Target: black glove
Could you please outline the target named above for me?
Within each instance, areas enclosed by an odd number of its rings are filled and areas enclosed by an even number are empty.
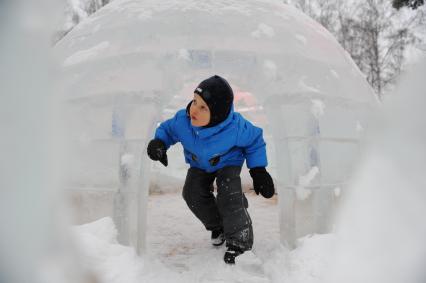
[[[166,152],[167,151],[164,142],[159,139],[154,139],[149,142],[147,149],[147,153],[150,158],[155,161],[159,161],[165,166],[169,165],[168,164],[168,160]]]
[[[263,197],[267,198],[271,198],[274,194],[275,191],[274,186],[273,180],[269,173],[268,173],[264,167],[256,167],[249,170],[250,176],[252,177],[253,181],[253,186],[255,191],[258,196],[259,192]]]

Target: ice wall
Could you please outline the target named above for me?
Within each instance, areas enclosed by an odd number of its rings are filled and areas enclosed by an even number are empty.
[[[186,106],[196,85],[202,80],[214,74],[220,74],[229,80],[237,95],[236,110],[263,128],[268,145],[269,169],[276,181],[283,206],[281,222],[283,242],[294,243],[295,238],[308,233],[329,231],[335,192],[344,189],[358,155],[360,131],[365,126],[366,115],[377,103],[371,89],[354,63],[333,37],[320,25],[294,8],[273,0],[249,1],[202,1],[150,1],[117,0],[104,7],[78,26],[56,45],[55,52],[62,65],[62,82],[69,126],[71,153],[68,187],[79,210],[77,222],[93,220],[105,215],[115,215],[115,221],[124,223],[130,235],[134,235],[135,219],[141,216],[134,213],[140,205],[142,191],[146,197],[147,189],[139,184],[141,178],[139,172],[148,172],[151,166],[144,153],[146,143],[152,136],[156,123],[172,116],[175,111]],[[169,168],[154,167],[154,180],[170,175],[181,181],[187,169],[179,150],[171,150]],[[134,211],[122,214],[123,209],[116,210],[117,204]]]
[[[39,22],[40,26],[27,26],[19,20],[19,16],[25,16],[17,3],[8,1],[0,3],[0,34],[2,38],[0,49],[0,117],[2,133],[0,143],[1,158],[0,199],[0,220],[1,226],[0,249],[0,282],[39,282],[40,278],[38,263],[43,257],[48,245],[46,240],[51,228],[48,224],[49,214],[48,208],[50,204],[47,191],[48,177],[47,159],[48,155],[48,130],[49,120],[47,115],[49,102],[46,59],[47,53],[47,32],[44,20]],[[33,17],[38,17],[42,15],[34,10],[34,5],[30,5],[31,12]],[[31,39],[36,36],[41,39],[40,44]],[[32,50],[31,56],[28,52],[27,46],[31,46]]]
[[[426,198],[424,169],[426,165],[425,134],[426,122],[424,109],[426,105],[424,74],[426,70],[426,57],[415,66],[411,66],[410,71],[402,75],[401,82],[386,104],[368,135],[368,149],[356,175],[355,182],[351,187],[339,218],[337,230],[339,242],[336,248],[337,252],[336,260],[331,277],[327,282],[403,282],[416,283],[425,282],[426,278],[424,267],[426,260],[426,250],[424,242],[426,235],[426,227],[424,219],[426,212]]]
[[[51,90],[51,71],[55,69],[50,60],[50,38],[56,5],[56,1],[31,1],[8,0],[0,2],[0,126],[1,130],[0,149],[0,282],[16,283],[21,282],[60,282],[75,283],[89,282],[76,261],[74,251],[65,239],[61,221],[65,219],[62,213],[63,204],[58,191],[58,179],[62,164],[56,159],[58,151],[56,140],[58,132],[54,131],[56,105]]]

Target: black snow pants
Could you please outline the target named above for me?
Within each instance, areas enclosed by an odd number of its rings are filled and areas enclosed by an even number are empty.
[[[240,174],[241,170],[241,166],[227,166],[212,173],[196,168],[191,167],[188,171],[183,190],[183,197],[190,209],[194,214],[204,225],[210,231],[223,228],[227,246],[232,246],[237,247],[243,250],[251,250],[253,243],[253,232],[251,219],[247,211],[248,205],[247,200],[242,191]],[[216,178],[217,196],[215,197],[213,191],[213,183]]]

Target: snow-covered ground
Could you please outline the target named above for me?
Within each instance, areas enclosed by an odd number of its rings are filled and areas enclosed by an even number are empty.
[[[132,248],[119,245],[116,240],[116,230],[111,218],[104,218],[92,223],[74,227],[73,231],[79,247],[84,256],[84,265],[95,272],[102,283],[179,282],[185,283],[196,282],[301,282],[305,283],[322,282],[332,259],[335,236],[331,234],[309,236],[299,240],[298,247],[291,251],[279,244],[278,209],[276,198],[268,200],[251,193],[247,195],[249,202],[249,212],[252,218],[255,236],[254,249],[238,258],[235,266],[226,265],[223,261],[224,247],[215,248],[210,243],[210,234],[192,214],[179,194],[161,194],[151,195],[149,199],[147,250],[146,256],[138,257]]]

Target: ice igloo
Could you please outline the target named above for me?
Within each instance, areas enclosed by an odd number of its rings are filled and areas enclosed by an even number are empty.
[[[149,178],[152,164],[145,155],[145,148],[158,122],[173,115],[175,111],[186,106],[197,83],[213,74],[219,74],[227,78],[236,92],[235,109],[263,128],[268,150],[269,168],[277,186],[280,206],[280,229],[282,242],[292,247],[298,237],[311,233],[323,233],[330,230],[334,208],[341,192],[343,193],[359,153],[359,137],[369,112],[376,106],[376,98],[360,71],[332,35],[319,24],[294,8],[272,0],[221,1],[169,0],[115,0],[79,25],[55,46],[55,54],[62,65],[60,79],[64,94],[64,114],[70,139],[69,169],[66,184],[77,212],[77,222],[85,222],[110,215],[118,226],[120,242],[135,245],[141,252],[144,242]],[[186,169],[182,155],[172,151],[171,164],[167,169],[157,169],[171,175],[184,176]]]

